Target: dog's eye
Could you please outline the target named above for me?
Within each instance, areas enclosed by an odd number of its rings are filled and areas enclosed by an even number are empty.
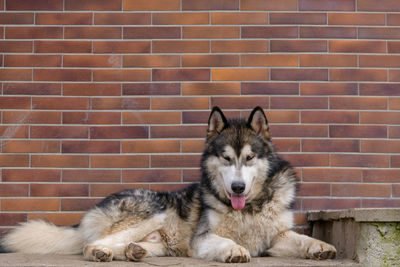
[[[252,160],[255,156],[254,154],[251,154],[247,156],[246,159],[248,161]]]
[[[232,159],[228,156],[222,156],[224,160],[228,161],[229,163],[231,160]]]

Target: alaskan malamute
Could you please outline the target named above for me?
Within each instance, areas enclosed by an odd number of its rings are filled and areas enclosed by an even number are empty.
[[[251,258],[264,255],[321,259],[335,258],[336,251],[333,246],[293,231],[293,212],[291,208],[295,199],[297,179],[293,170],[288,163],[278,157],[271,142],[266,116],[260,107],[256,107],[251,113],[247,121],[242,119],[227,120],[219,108],[215,107],[210,114],[204,152],[201,160],[202,178],[200,183],[191,185],[181,191],[169,193],[146,190],[126,190],[109,196],[99,203],[84,216],[79,225],[72,227],[58,227],[42,221],[30,221],[13,230],[2,239],[3,250],[9,252],[67,254],[83,254],[87,260],[98,261],[125,260],[139,261],[145,257],[168,256],[188,256],[213,261],[237,263],[242,262],[249,262]]]

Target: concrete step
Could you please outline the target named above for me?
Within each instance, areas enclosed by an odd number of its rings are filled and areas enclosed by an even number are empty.
[[[134,262],[115,261],[107,263],[98,263],[85,261],[81,255],[46,255],[10,253],[8,254],[0,254],[0,266],[20,266],[24,267],[31,266],[52,266],[61,267],[70,266],[79,267],[83,266],[87,267],[92,266],[121,266],[148,267],[155,266],[192,267],[201,266],[232,266],[251,267],[271,266],[288,267],[301,266],[314,267],[318,266],[322,267],[329,266],[343,266],[347,267],[354,266],[360,267],[363,266],[347,259],[333,260],[326,260],[322,261],[288,258],[267,257],[259,258],[252,258],[250,263],[242,264],[229,264],[214,262],[209,262],[201,260],[189,258],[167,257],[151,258],[147,258],[142,262]]]

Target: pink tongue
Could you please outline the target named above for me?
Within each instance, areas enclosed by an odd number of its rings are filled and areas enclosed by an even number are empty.
[[[246,200],[245,196],[233,195],[231,195],[231,203],[232,207],[236,210],[240,210],[244,208]]]

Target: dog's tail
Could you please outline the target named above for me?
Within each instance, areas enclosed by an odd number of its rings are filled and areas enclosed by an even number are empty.
[[[77,227],[59,227],[53,224],[42,221],[31,221],[23,224],[15,229],[12,230],[3,237],[1,241],[1,252],[14,252],[40,254],[81,254],[84,241]]]

